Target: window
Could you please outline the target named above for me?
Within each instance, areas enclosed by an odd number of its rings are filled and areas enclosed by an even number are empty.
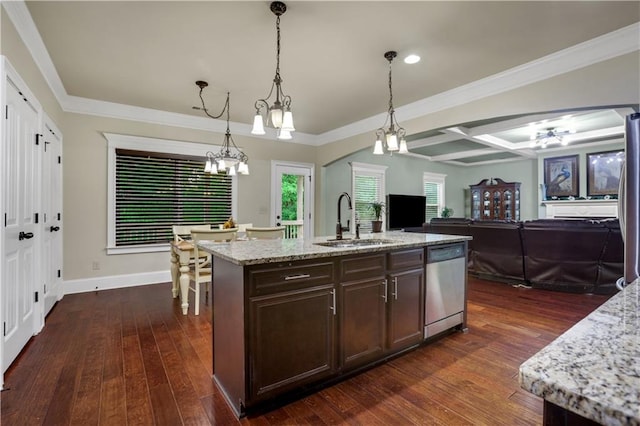
[[[423,172],[423,188],[426,199],[426,212],[425,219],[427,223],[433,218],[439,217],[441,212],[445,205],[444,195],[445,191],[445,179],[446,175],[442,174]]]
[[[203,153],[210,150],[212,146],[177,142],[151,140],[147,138],[124,137],[119,135],[108,135],[110,160],[109,175],[110,182],[109,201],[109,238],[108,253],[135,252],[165,250],[168,241],[172,239],[172,224],[221,224],[233,215],[235,179],[231,176],[205,174]],[[129,142],[121,139],[137,139],[134,150]]]
[[[352,180],[353,208],[352,223],[355,223],[356,217],[359,219],[361,232],[370,232],[372,229],[371,221],[375,219],[373,211],[370,207],[370,204],[375,201],[383,202],[385,197],[385,172],[387,167],[354,162],[351,164],[352,168]],[[384,213],[382,219],[384,222]]]

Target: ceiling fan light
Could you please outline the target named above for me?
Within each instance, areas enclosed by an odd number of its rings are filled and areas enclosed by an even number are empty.
[[[285,130],[290,132],[295,131],[295,129],[293,124],[293,120],[292,111],[288,110],[284,112],[284,114],[282,124],[282,130]]]
[[[251,134],[258,135],[265,135],[264,125],[263,121],[262,116],[261,114],[257,113],[254,117],[253,127],[251,133]]]
[[[408,150],[406,141],[403,137],[400,141],[399,153],[403,153],[404,154],[408,153]]]
[[[379,139],[377,139],[375,143],[373,154],[376,155],[383,155],[384,153],[382,143],[383,142]]]

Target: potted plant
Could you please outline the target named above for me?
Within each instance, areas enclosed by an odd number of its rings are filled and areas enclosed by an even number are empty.
[[[376,220],[372,220],[372,232],[376,233],[382,231],[382,225],[383,223],[381,219],[383,213],[385,208],[384,202],[371,202],[370,207],[373,211],[375,219]]]
[[[441,213],[441,217],[444,218],[448,218],[452,216],[454,212],[453,209],[445,206],[442,210]]]

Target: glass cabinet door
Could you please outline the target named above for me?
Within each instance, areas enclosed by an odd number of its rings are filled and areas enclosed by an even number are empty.
[[[493,219],[499,219],[502,217],[502,213],[501,202],[502,195],[500,191],[496,190],[493,194]]]
[[[483,196],[483,219],[487,219],[487,220],[491,218],[491,199],[490,197],[491,195],[489,191],[484,191]]]
[[[504,218],[505,220],[509,220],[513,219],[512,214],[512,204],[513,200],[512,199],[513,196],[511,190],[505,190],[504,193]]]
[[[473,191],[472,192],[472,219],[478,220],[480,219],[481,205],[481,199],[480,191],[476,190],[475,190]]]

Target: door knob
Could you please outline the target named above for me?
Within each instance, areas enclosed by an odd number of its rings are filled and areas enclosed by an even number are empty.
[[[19,240],[21,240],[33,238],[34,234],[31,232],[26,233],[22,231],[20,231],[19,236]]]
[[[54,232],[59,230],[60,229],[59,226],[51,226],[50,228],[50,232]]]

